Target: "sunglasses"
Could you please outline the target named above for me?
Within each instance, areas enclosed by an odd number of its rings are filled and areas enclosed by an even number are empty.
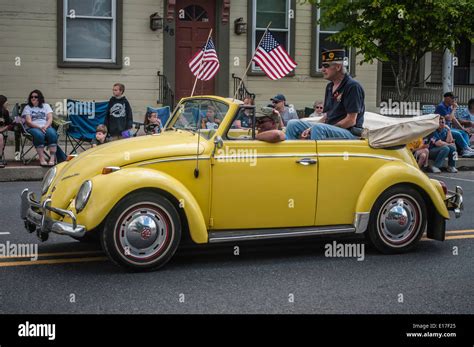
[[[323,109],[323,106],[315,106],[316,109]]]
[[[261,124],[265,123],[269,121],[271,121],[271,119],[269,118],[265,118],[261,119],[257,119],[256,122],[257,124]]]
[[[326,69],[333,65],[334,64],[324,63],[322,64],[322,68],[326,68]]]
[[[29,98],[32,99],[37,99],[40,98],[36,95],[33,95]]]

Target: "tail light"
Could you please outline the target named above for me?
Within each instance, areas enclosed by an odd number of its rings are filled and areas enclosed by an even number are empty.
[[[441,184],[444,194],[447,195],[448,193],[448,189],[446,184],[444,183],[446,182],[440,181],[438,182]]]

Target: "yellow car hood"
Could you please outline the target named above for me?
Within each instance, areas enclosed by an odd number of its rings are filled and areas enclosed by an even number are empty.
[[[52,201],[52,206],[60,208],[67,208],[76,195],[81,185],[84,181],[101,173],[104,167],[113,166],[121,167],[144,161],[160,158],[195,155],[197,147],[198,135],[190,132],[175,130],[163,132],[159,135],[142,136],[134,138],[108,143],[86,151],[82,153],[67,163],[57,175],[52,184],[48,193],[51,197]],[[202,154],[208,145],[208,141],[201,137],[200,142],[200,154]]]

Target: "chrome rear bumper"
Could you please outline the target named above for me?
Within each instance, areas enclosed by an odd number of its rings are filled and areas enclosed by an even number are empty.
[[[463,202],[463,191],[461,187],[460,186],[456,186],[455,191],[448,191],[447,197],[445,201],[446,206],[448,210],[453,211],[454,211],[455,217],[457,218],[461,217],[463,209],[464,209]]]
[[[47,239],[44,235],[51,232],[62,235],[67,235],[77,237],[83,237],[86,232],[86,228],[81,225],[77,225],[76,217],[72,211],[51,207],[51,199],[47,199],[41,203],[36,201],[34,193],[28,191],[28,189],[24,189],[21,195],[21,217],[25,222],[25,227],[29,233],[37,231],[38,236],[43,239]],[[73,223],[68,223],[55,220],[50,217],[50,212],[53,212],[63,217],[70,217]]]

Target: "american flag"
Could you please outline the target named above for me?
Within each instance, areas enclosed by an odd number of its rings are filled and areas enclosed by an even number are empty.
[[[297,65],[282,46],[278,43],[269,30],[267,30],[263,38],[254,55],[253,61],[256,62],[269,78],[276,80],[282,78],[292,71]]]
[[[220,64],[212,38],[209,39],[204,47],[194,55],[189,62],[189,67],[194,75],[200,80],[207,81],[214,77],[218,70],[219,70]]]

